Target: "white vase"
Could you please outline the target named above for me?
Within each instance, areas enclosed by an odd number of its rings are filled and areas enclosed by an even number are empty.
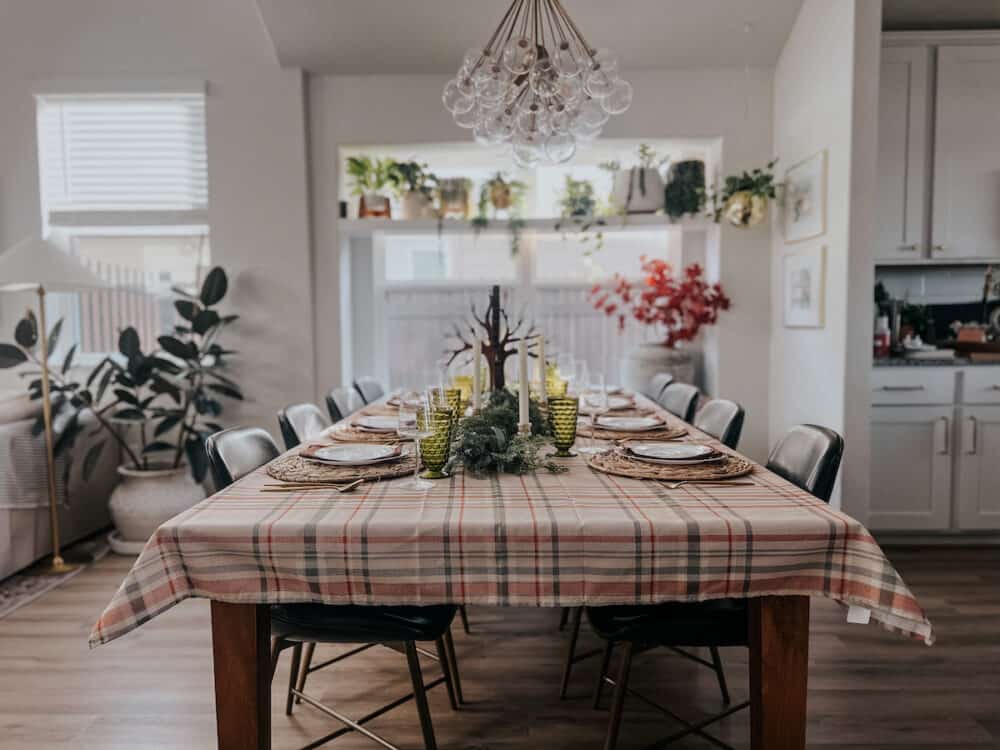
[[[138,470],[120,465],[118,469],[121,481],[112,493],[109,503],[112,519],[116,528],[109,539],[113,550],[121,554],[135,554],[141,551],[147,541],[163,523],[202,500],[206,495],[203,487],[194,481],[187,467]]]
[[[675,382],[694,383],[695,377],[694,355],[690,350],[678,349],[671,349],[661,344],[648,343],[631,350],[626,356],[623,371],[623,385],[632,391],[642,392],[654,375],[663,372],[672,374]]]
[[[404,220],[415,220],[419,219],[430,218],[433,212],[433,205],[431,197],[420,191],[408,191],[402,195],[401,202],[402,213]]]
[[[610,202],[613,208],[619,212],[632,213],[652,213],[664,208],[665,192],[665,185],[658,169],[634,167],[630,169],[615,172]]]

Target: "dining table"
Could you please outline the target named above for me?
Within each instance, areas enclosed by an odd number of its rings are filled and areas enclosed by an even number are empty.
[[[606,474],[591,468],[585,455],[564,459],[565,472],[474,476],[459,470],[425,491],[408,490],[401,479],[368,482],[348,493],[319,489],[262,490],[275,482],[263,467],[163,524],[150,539],[91,632],[91,647],[113,642],[191,597],[210,599],[218,747],[225,750],[270,748],[270,604],[309,602],[333,605],[479,605],[551,608],[747,598],[749,606],[749,685],[751,748],[788,750],[805,748],[810,598],[820,597],[842,602],[848,622],[873,622],[896,633],[932,645],[933,628],[915,598],[864,525],[758,464],[737,482],[673,484]],[[658,415],[671,425],[687,427],[686,438],[736,453],[637,394],[635,407]]]

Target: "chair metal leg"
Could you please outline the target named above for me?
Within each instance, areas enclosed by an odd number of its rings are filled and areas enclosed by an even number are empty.
[[[459,613],[464,631],[467,635],[471,633],[469,622],[465,605],[460,605],[458,608]]]
[[[599,670],[593,698],[593,709],[599,709],[605,680],[604,679],[609,667],[614,647],[614,643],[609,640],[606,643]]]
[[[563,631],[568,622],[571,608],[567,607],[561,607],[560,622],[558,628],[559,631]]]
[[[723,666],[718,647],[712,646],[710,650],[713,663],[724,705],[730,705],[731,701]]]
[[[450,629],[445,631],[443,638],[447,655],[457,702],[460,706],[465,703],[462,687],[459,666],[452,636]]]
[[[561,700],[566,698],[569,683],[576,654],[576,647],[580,629],[583,612],[583,607],[573,608],[571,630],[570,637],[559,696]]]
[[[405,644],[406,655],[410,673],[414,696],[421,725],[426,750],[436,750],[436,743],[420,665],[419,658],[415,643],[408,640]]]
[[[305,646],[302,663],[299,673],[297,685],[297,689],[300,693],[304,691],[306,680],[310,670],[312,660],[317,644],[313,642],[305,644]],[[296,704],[301,704],[301,698],[297,697],[295,699]]]
[[[285,714],[291,716],[295,697],[294,692],[299,675],[303,643],[295,643],[292,652],[292,661],[290,669],[286,701]]]
[[[633,643],[625,642],[614,690],[608,728],[603,750],[615,750],[621,723],[629,676],[633,652]]]
[[[451,664],[444,645],[443,638],[438,638],[435,643],[438,658],[444,678],[449,700],[452,710],[456,711],[459,709],[454,688],[452,669]]]

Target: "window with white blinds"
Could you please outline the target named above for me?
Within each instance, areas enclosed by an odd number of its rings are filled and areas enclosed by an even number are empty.
[[[42,206],[47,224],[91,225],[113,223],[142,224],[204,224],[207,201],[207,176],[204,94],[170,94],[138,95],[46,95],[38,97],[38,131]],[[140,214],[125,220],[91,220],[82,214]]]

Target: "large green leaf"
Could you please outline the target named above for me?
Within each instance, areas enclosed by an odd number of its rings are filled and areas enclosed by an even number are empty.
[[[134,327],[128,327],[121,332],[119,339],[119,349],[120,353],[130,360],[141,353],[141,347],[139,335]]]
[[[190,360],[197,356],[197,350],[192,344],[184,342],[172,336],[159,336],[158,342],[162,349],[168,353],[183,360]]]
[[[134,408],[124,408],[115,412],[112,416],[115,420],[126,421],[133,421],[138,422],[145,421],[145,415],[141,410]]]
[[[208,383],[207,386],[212,391],[236,400],[243,400],[243,395],[239,389],[223,383]]]
[[[20,365],[28,361],[27,355],[18,347],[12,344],[0,343],[0,369],[6,369]]]
[[[200,297],[201,302],[203,306],[209,307],[218,303],[224,298],[228,288],[228,282],[227,277],[224,271],[221,267],[215,267],[208,274],[202,286]]]
[[[168,416],[163,419],[156,427],[154,431],[154,437],[159,437],[176,427],[182,420],[178,417]]]
[[[181,300],[176,300],[174,303],[175,308],[180,316],[185,320],[192,321],[201,311],[201,307],[196,303],[189,300],[183,299]]]
[[[102,440],[90,447],[85,456],[82,469],[84,481],[89,481],[96,467],[105,446],[107,440]]]
[[[49,334],[47,343],[48,347],[48,353],[50,358],[57,347],[62,329],[63,319],[59,319],[53,326]]]
[[[22,347],[29,350],[34,347],[37,341],[37,327],[34,316],[22,318],[18,323],[15,329],[15,341]]]
[[[66,356],[63,363],[62,370],[62,374],[66,375],[72,367],[72,365],[77,349],[77,344],[73,344]]]
[[[199,335],[203,335],[219,324],[220,320],[219,314],[212,310],[203,310],[194,319],[192,325],[193,332]]]
[[[131,392],[125,389],[117,388],[113,391],[119,400],[132,406],[138,407],[140,404],[136,396]]]

